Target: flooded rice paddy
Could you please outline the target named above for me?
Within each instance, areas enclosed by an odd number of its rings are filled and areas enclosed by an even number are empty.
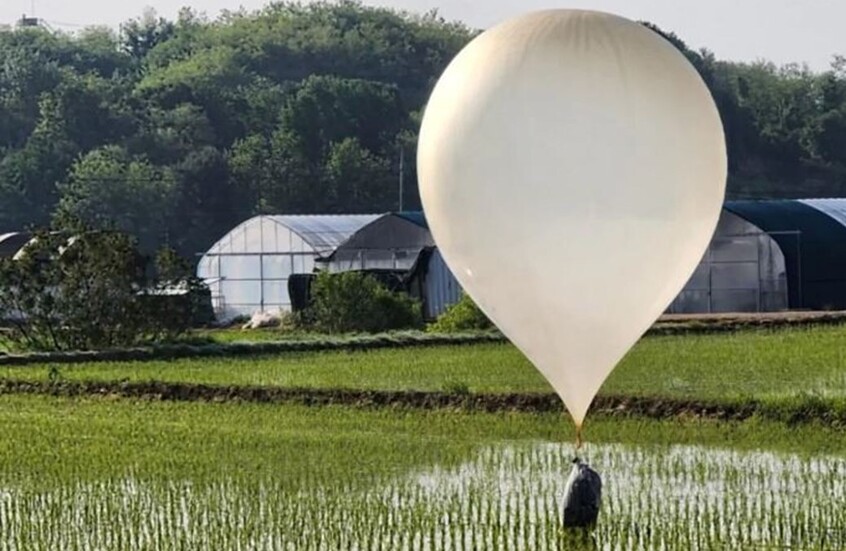
[[[0,492],[0,551],[62,550],[221,549],[244,550],[486,550],[591,549],[602,550],[665,549],[846,549],[846,457],[808,457],[784,453],[748,452],[692,446],[593,445],[586,455],[604,479],[604,499],[599,525],[592,533],[568,533],[561,528],[562,502],[572,446],[539,442],[481,446],[462,461],[449,465],[428,465],[374,480],[335,480],[317,465],[303,481],[293,485],[286,479],[240,471],[210,483],[132,476],[65,484],[43,481],[36,485],[5,482]]]

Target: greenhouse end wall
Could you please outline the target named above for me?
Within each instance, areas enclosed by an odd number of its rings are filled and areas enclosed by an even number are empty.
[[[200,260],[197,273],[209,285],[216,316],[221,321],[241,316],[249,316],[258,311],[289,311],[292,306],[287,286],[291,275],[313,273],[317,257],[328,254],[359,229],[377,217],[373,215],[326,216],[261,216],[253,218],[236,227],[214,245]]]
[[[703,258],[691,278],[669,308],[668,313],[688,314],[697,313],[763,312],[782,311],[788,309],[788,281],[784,256],[778,244],[770,235],[735,214],[723,210],[715,234]]]

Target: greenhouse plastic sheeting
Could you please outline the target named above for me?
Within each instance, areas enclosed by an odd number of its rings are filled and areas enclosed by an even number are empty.
[[[773,201],[731,201],[726,203],[725,208],[764,230],[778,243],[784,255],[788,278],[789,308],[826,309],[846,309],[846,226],[820,207],[823,203],[806,202],[794,200]]]

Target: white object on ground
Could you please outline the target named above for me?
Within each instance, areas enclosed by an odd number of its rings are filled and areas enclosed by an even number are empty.
[[[242,330],[258,329],[272,327],[277,327],[281,324],[283,317],[283,313],[280,311],[256,311],[248,322],[242,326]]]

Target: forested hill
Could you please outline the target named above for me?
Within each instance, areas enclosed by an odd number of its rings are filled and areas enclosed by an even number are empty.
[[[176,22],[147,16],[128,22],[119,33],[95,28],[69,36],[35,28],[0,33],[0,232],[53,223],[61,225],[75,220],[132,231],[148,248],[166,241],[186,255],[201,251],[243,218],[262,212],[291,213],[378,212],[396,208],[400,151],[405,153],[406,208],[418,206],[414,167],[416,134],[425,100],[439,73],[476,31],[431,15],[415,16],[344,2],[303,6],[278,3],[256,13],[232,13],[210,21],[184,10]],[[846,196],[846,64],[836,59],[831,71],[817,75],[801,68],[719,61],[706,52],[693,52],[672,34],[670,38],[691,58],[711,88],[724,118],[730,149],[732,197]]]

